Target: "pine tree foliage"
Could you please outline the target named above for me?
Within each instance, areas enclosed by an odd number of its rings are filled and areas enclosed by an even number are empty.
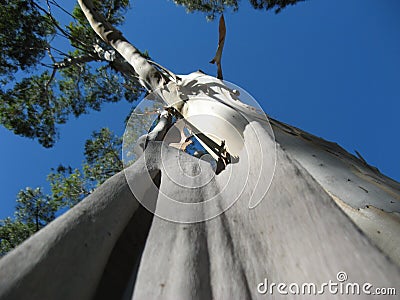
[[[16,209],[14,218],[9,217],[3,220],[0,220],[0,257],[7,253],[26,239],[31,235],[42,228],[55,218],[56,212],[60,207],[60,203],[48,195],[44,194],[41,188],[37,188],[33,189],[29,187],[20,191],[17,196]]]
[[[55,218],[55,213],[57,210],[59,205],[49,196],[44,194],[41,188],[33,189],[28,187],[25,189],[20,191],[17,196],[17,203],[15,216],[16,220],[29,225],[33,225],[36,232],[43,227],[48,223]]]
[[[7,218],[0,221],[0,256],[4,255],[26,239],[31,235],[45,226],[63,212],[78,203],[91,193],[94,189],[110,177],[119,172],[123,169],[123,164],[120,158],[121,155],[122,139],[114,134],[107,128],[104,128],[99,131],[93,133],[91,138],[86,141],[85,146],[85,161],[80,169],[61,165],[51,171],[47,179],[50,184],[50,194],[45,194],[42,188],[32,188],[28,187],[22,190],[17,194],[16,207],[14,218]]]
[[[65,124],[71,115],[76,117],[94,110],[99,111],[104,102],[117,102],[124,99],[130,102],[137,100],[144,90],[139,83],[133,70],[117,53],[97,37],[77,5],[71,15],[54,0],[46,0],[46,6],[41,6],[41,2],[30,0],[10,0],[2,4],[0,8],[0,44],[2,48],[0,55],[0,124],[19,135],[36,139],[45,147],[52,147],[58,138],[57,124]],[[129,0],[108,0],[106,1],[94,1],[96,6],[112,25],[118,25],[124,23],[124,14],[129,7]],[[63,20],[67,16],[71,21],[67,24],[61,24],[56,18],[63,14]],[[56,45],[65,44],[65,40],[69,41],[69,46],[58,49]]]
[[[238,11],[240,1],[236,0],[174,0],[175,4],[184,6],[188,12],[193,12],[198,11],[206,14],[208,20],[213,20],[215,16],[224,12],[227,10]],[[274,10],[276,14],[278,13],[287,6],[296,4],[297,2],[301,2],[306,0],[249,0],[250,4],[256,9]]]
[[[32,224],[28,224],[17,220],[13,220],[12,218],[7,218],[0,221],[0,257],[5,255],[8,252],[17,246],[25,240],[35,232],[34,226]]]
[[[85,152],[86,162],[83,167],[85,177],[97,186],[101,184],[110,177],[122,170],[124,167],[121,157],[122,139],[116,136],[107,128],[103,128],[98,132],[93,132],[93,138],[87,141],[85,145]]]
[[[3,80],[11,77],[18,71],[24,71],[38,64],[45,54],[46,50],[49,46],[48,39],[53,36],[55,31],[47,16],[41,14],[37,9],[33,1],[15,0],[13,1],[2,1],[0,8],[0,14],[1,18],[0,25],[0,46],[2,50],[0,53],[0,74]],[[24,49],[27,51],[20,51]]]
[[[280,12],[280,11],[288,6],[296,4],[296,3],[306,1],[304,0],[249,0],[252,6],[256,9],[274,10],[276,14]]]

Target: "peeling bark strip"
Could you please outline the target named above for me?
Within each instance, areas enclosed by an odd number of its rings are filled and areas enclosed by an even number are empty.
[[[222,68],[222,64],[221,59],[222,61],[222,54],[225,41],[226,33],[226,27],[223,14],[222,14],[220,18],[219,25],[219,38],[218,47],[215,56],[210,62],[212,64],[217,64],[217,78],[222,80],[223,79]]]
[[[139,50],[129,43],[122,33],[106,21],[104,17],[97,12],[91,0],[77,0],[82,10],[94,31],[107,43],[110,45],[123,56],[134,69],[139,76],[142,85],[149,90],[153,91],[162,86],[165,82],[159,71],[150,64],[147,59],[143,57]]]

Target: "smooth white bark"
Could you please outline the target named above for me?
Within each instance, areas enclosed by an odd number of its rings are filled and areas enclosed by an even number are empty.
[[[156,90],[164,84],[163,79],[158,70],[153,67],[142,55],[139,50],[126,40],[120,31],[119,31],[106,21],[104,17],[97,12],[91,0],[78,0],[78,2],[87,19],[94,30],[105,42],[109,44],[121,54],[134,69],[145,87],[151,90]]]
[[[349,282],[370,283],[377,287],[395,287],[399,291],[400,275],[399,266],[378,249],[387,249],[363,233],[342,210],[332,196],[334,192],[342,190],[348,181],[337,181],[335,190],[325,184],[304,161],[303,156],[318,157],[318,164],[326,165],[323,175],[334,178],[339,172],[352,172],[353,166],[358,166],[364,174],[366,166],[360,167],[361,162],[340,148],[290,126],[275,121],[274,130],[278,140],[276,173],[270,189],[256,209],[249,209],[248,202],[257,186],[258,157],[250,151],[249,177],[243,190],[240,168],[244,160],[230,166],[216,177],[208,165],[173,148],[153,144],[146,149],[149,159],[146,163],[141,159],[126,172],[128,183],[121,173],[112,178],[81,203],[0,260],[0,299],[90,299],[95,293],[101,300],[102,288],[109,287],[107,295],[122,295],[121,288],[115,288],[114,280],[122,280],[126,296],[138,299],[261,299],[267,297],[257,293],[257,285],[266,278],[271,282],[311,282],[319,284],[335,279],[339,270],[347,273]],[[106,274],[121,274],[127,260],[137,253],[134,235],[123,234],[137,217],[138,204],[128,189],[128,185],[153,186],[147,168],[154,174],[161,170],[160,191],[146,198],[156,206],[156,213],[169,208],[163,205],[165,194],[179,201],[201,203],[216,194],[215,207],[222,206],[238,195],[238,201],[223,214],[208,221],[194,224],[179,224],[154,217],[137,273],[137,267],[133,265],[128,279]],[[253,124],[256,132],[263,138],[266,156],[274,153],[274,141],[261,125]],[[196,183],[205,179],[209,183],[198,189],[185,189],[173,180],[174,176]],[[385,196],[388,189],[395,191],[396,183],[376,173],[380,179],[381,196]],[[257,142],[253,133],[246,130],[244,136],[247,145]],[[354,196],[359,185],[367,189],[368,180],[362,179],[354,185]],[[205,215],[214,207],[203,206],[194,214]],[[173,165],[178,156],[184,169],[184,174]],[[137,231],[147,235],[145,227],[140,222],[135,225]],[[332,295],[325,293],[323,299],[343,299],[342,295]],[[380,199],[371,198],[362,200],[377,205]],[[340,200],[355,204],[358,198],[344,198]],[[381,215],[380,220],[385,221],[390,212]],[[368,299],[381,299],[383,296],[369,296]],[[323,156],[324,151],[333,156],[328,159]],[[335,160],[339,161],[335,167],[329,167]],[[394,233],[398,234],[400,229],[393,227]],[[202,176],[187,176],[198,175],[199,165]],[[124,243],[124,251],[118,250]],[[309,300],[309,295],[300,298]]]

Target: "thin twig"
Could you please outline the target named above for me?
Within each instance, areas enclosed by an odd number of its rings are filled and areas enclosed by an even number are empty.
[[[76,20],[78,19],[74,17],[71,13],[66,10],[61,6],[54,0],[49,0],[51,1],[47,1],[49,2],[53,4],[53,5],[57,7],[65,13],[70,16],[74,19]]]
[[[54,67],[51,75],[48,81],[45,85],[45,93],[49,100],[49,105],[51,104],[50,102],[50,98],[48,97],[49,87],[55,76],[57,69],[55,68]],[[56,63],[56,62],[51,52],[50,48],[47,48],[47,51],[50,58],[53,62],[55,65]]]
[[[47,11],[35,2],[33,2],[34,6],[38,7],[36,8],[38,9],[47,15],[51,20],[53,25],[63,34],[67,37],[71,39],[85,47],[87,47],[89,46],[79,40],[74,38],[70,33],[66,31],[59,25],[57,21],[50,12]]]

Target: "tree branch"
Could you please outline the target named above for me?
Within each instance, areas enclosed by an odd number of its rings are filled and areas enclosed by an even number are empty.
[[[54,0],[50,0],[52,1],[46,1],[52,3],[53,5],[57,7],[65,13],[74,19],[76,19],[73,15],[61,6]]]
[[[92,55],[79,55],[81,56],[73,57],[69,57],[64,59],[63,61],[54,63],[54,68],[56,69],[60,69],[69,67],[72,65],[82,63],[90,62],[96,60],[96,58]]]
[[[45,85],[45,91],[47,98],[48,96],[48,92],[50,85],[53,80],[55,76],[55,74],[57,70],[56,68],[53,68],[52,73],[48,81]],[[51,49],[49,48],[47,48],[47,51],[50,58],[53,62],[55,64],[56,62],[51,52]]]
[[[63,36],[75,41],[77,43],[84,47],[82,48],[83,50],[89,45],[87,45],[79,40],[74,38],[70,33],[66,31],[59,25],[57,21],[50,12],[47,11],[35,2],[33,0],[33,5],[39,10],[43,12],[45,14],[51,19],[52,25],[54,25],[63,35]]]
[[[165,84],[165,79],[157,69],[150,64],[146,58],[142,56],[141,52],[126,40],[120,31],[107,22],[105,18],[96,11],[91,0],[77,0],[82,10],[94,31],[107,43],[112,46],[115,50],[121,54],[134,69],[139,76],[139,78],[143,86],[149,90],[154,91]]]

